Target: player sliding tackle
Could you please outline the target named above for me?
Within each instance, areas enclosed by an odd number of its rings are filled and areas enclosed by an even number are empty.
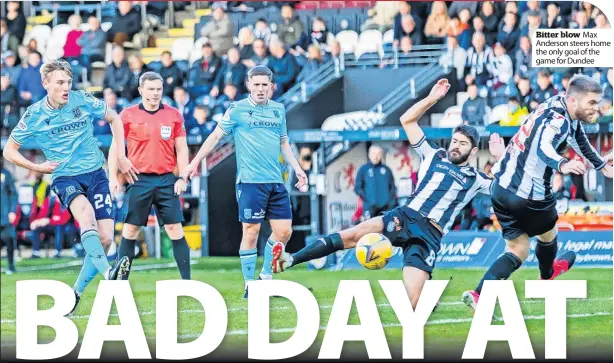
[[[109,264],[106,255],[106,251],[112,242],[114,234],[113,206],[111,200],[107,176],[102,168],[105,160],[103,153],[99,149],[93,134],[93,121],[103,119],[111,124],[114,143],[124,145],[124,135],[121,117],[103,102],[82,91],[71,91],[73,78],[70,65],[66,61],[58,60],[44,64],[40,69],[43,85],[48,93],[47,97],[28,107],[19,123],[13,130],[5,147],[4,156],[8,161],[25,168],[47,174],[52,173],[52,190],[77,221],[81,229],[81,242],[86,252],[84,263],[74,287],[76,301],[71,313],[74,311],[86,286],[99,272],[108,280],[120,279],[130,266],[127,258],[120,259],[113,268]],[[18,150],[25,143],[31,142],[43,151],[47,160],[41,164],[36,164],[26,159]],[[132,184],[136,178],[136,170],[126,156],[123,148],[119,148],[117,154],[117,164],[124,177]]]
[[[501,280],[509,278],[512,273],[519,268],[529,255],[529,237],[537,236],[537,243],[535,254],[539,263],[540,279],[553,279],[568,271],[574,263],[576,255],[574,251],[566,251],[555,259],[558,247],[556,223],[558,219],[555,200],[551,192],[551,180],[555,171],[560,173],[582,175],[587,171],[582,160],[568,160],[560,155],[567,147],[568,143],[597,170],[601,170],[606,177],[612,178],[611,153],[604,158],[592,147],[583,129],[582,122],[591,123],[596,119],[599,105],[602,97],[602,89],[599,83],[584,75],[576,75],[570,81],[566,94],[554,96],[539,106],[528,118],[509,144],[493,181],[492,196],[493,208],[507,243],[507,252],[501,256],[493,263],[477,286],[476,290],[466,291],[461,298],[471,309],[475,310],[484,280]]]
[[[283,183],[282,172],[279,156],[281,153],[294,170],[298,179],[295,187],[302,189],[307,183],[307,177],[300,167],[293,153],[288,140],[286,124],[286,113],[283,105],[269,99],[272,92],[272,72],[265,66],[255,66],[248,73],[247,85],[250,93],[247,99],[233,103],[226,112],[218,126],[207,139],[195,157],[181,174],[185,180],[194,176],[200,163],[215,147],[224,135],[233,135],[236,147],[237,161],[236,195],[239,206],[239,219],[243,224],[243,236],[240,248],[241,265],[245,283],[244,299],[248,297],[248,282],[254,280],[255,267],[257,255],[256,244],[262,221],[266,218],[270,221],[272,232],[265,249],[265,261],[258,279],[271,279],[272,246],[276,243],[285,244],[290,238],[292,231],[292,214],[288,191]]]
[[[472,199],[478,193],[488,194],[492,180],[468,164],[469,158],[478,152],[479,134],[475,128],[468,126],[460,126],[455,129],[448,150],[433,147],[426,141],[424,133],[417,123],[421,116],[447,94],[450,86],[446,78],[437,82],[427,97],[415,104],[401,116],[401,122],[410,143],[421,159],[418,184],[416,189],[409,199],[406,206],[398,207],[381,216],[375,217],[349,229],[329,235],[291,255],[285,252],[283,244],[274,244],[273,249],[273,272],[281,272],[292,266],[329,255],[338,250],[354,248],[361,237],[371,233],[383,233],[393,244],[404,249],[403,280],[412,305],[415,309],[425,281],[430,280],[440,246],[442,236],[448,232],[458,214]],[[497,160],[504,152],[503,142],[497,134],[492,134],[490,141],[490,152]]]

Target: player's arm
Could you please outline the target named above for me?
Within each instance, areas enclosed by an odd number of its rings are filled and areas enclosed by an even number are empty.
[[[114,170],[119,169],[129,183],[133,184],[138,179],[137,174],[140,172],[133,166],[131,162],[127,157],[125,151],[125,147],[119,147],[125,145],[124,126],[121,118],[114,110],[107,107],[107,111],[104,120],[110,124],[113,136],[112,145],[114,142],[115,146],[113,155],[116,160],[117,164]],[[109,153],[109,159],[111,159],[111,153]]]
[[[20,120],[16,127],[14,127],[3,150],[3,157],[9,162],[26,169],[47,174],[52,173],[57,168],[58,164],[57,162],[47,161],[41,164],[37,164],[30,161],[22,155],[19,151],[22,145],[31,140],[36,130],[33,130],[32,125],[29,125],[33,115],[29,107]]]
[[[189,152],[186,135],[175,137],[175,146],[177,161],[178,172],[180,176],[189,164]],[[174,190],[176,195],[180,195],[182,193],[186,190],[186,182],[183,178],[179,178],[175,183]]]
[[[198,165],[211,153],[218,144],[221,139],[225,136],[224,130],[218,125],[214,130],[207,138],[201,147],[196,155],[192,160],[183,170],[180,174],[181,177],[186,183],[188,178],[193,178],[196,173],[198,169]]]
[[[289,163],[295,172],[298,180],[294,186],[302,191],[307,191],[303,189],[307,184],[308,180],[305,173],[296,159],[289,142],[287,136],[282,138],[281,139],[281,150],[285,160]]]
[[[612,178],[611,166],[608,165],[608,159],[601,157],[591,144],[580,122],[575,133],[570,139],[570,144],[578,154],[588,160],[596,170],[601,170],[605,176]],[[611,156],[609,156],[610,160]]]
[[[564,116],[551,110],[551,114],[541,127],[538,137],[538,147],[537,154],[539,158],[551,168],[563,174],[573,173],[579,175],[585,174],[586,168],[582,162],[575,160],[570,161],[566,158],[559,155],[554,145],[567,133],[569,125]]]
[[[424,133],[418,124],[418,120],[423,116],[423,114],[438,102],[442,98],[446,95],[450,87],[450,85],[446,79],[440,79],[432,89],[429,95],[415,104],[400,117],[400,121],[404,129],[408,139],[413,148],[417,151],[421,158],[435,151],[426,141],[426,138]]]

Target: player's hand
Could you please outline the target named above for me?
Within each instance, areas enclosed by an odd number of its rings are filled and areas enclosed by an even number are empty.
[[[15,221],[16,217],[16,213],[13,212],[9,212],[7,216],[8,216],[8,220],[11,224]]]
[[[184,169],[181,174],[180,177],[187,183],[188,179],[192,179],[196,174],[198,169],[196,165],[189,163]]]
[[[185,180],[181,178],[177,180],[174,185],[174,191],[175,195],[180,195],[184,192],[186,191],[187,187],[186,182],[184,181]]]
[[[305,173],[302,169],[297,169],[299,170],[295,170],[295,171],[298,181],[295,185],[297,189],[298,189],[304,192],[306,191],[306,187],[308,183],[308,179]]]
[[[489,150],[492,156],[497,160],[499,160],[502,155],[504,154],[505,150],[505,144],[503,138],[500,137],[497,133],[493,133],[490,137],[489,142]]]
[[[605,177],[610,178],[610,179],[613,178],[613,167],[611,164],[607,163],[606,164],[601,170],[601,171]]]
[[[45,174],[50,174],[57,168],[59,164],[58,162],[50,161],[45,161],[44,163],[40,164],[38,164],[35,171]]]
[[[570,173],[578,175],[582,175],[586,172],[586,168],[585,163],[579,160],[571,160],[571,161],[564,163],[561,167],[561,173],[564,174],[570,174]]]
[[[442,99],[447,93],[449,90],[451,85],[449,83],[447,79],[440,79],[433,87],[429,95],[429,96],[438,100]]]
[[[137,174],[139,174],[139,171],[135,168],[131,162],[127,157],[122,157],[124,158],[118,158],[118,166],[121,172],[125,177],[127,181],[131,184],[135,184],[133,183],[138,180]]]
[[[111,195],[111,197],[115,200],[117,199],[117,195],[121,192],[123,191],[123,186],[121,185],[116,177],[114,177],[109,179],[109,187]]]
[[[613,154],[614,152],[611,152],[605,156],[604,157],[604,161],[608,164],[612,165],[612,163],[614,158]]]

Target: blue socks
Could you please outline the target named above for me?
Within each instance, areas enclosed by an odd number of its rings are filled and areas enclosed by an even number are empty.
[[[77,279],[73,287],[77,294],[81,295],[87,286],[96,276],[98,272],[96,267],[87,255],[84,260],[84,263]]]
[[[267,241],[265,248],[264,255],[264,263],[260,274],[260,278],[263,279],[271,279],[272,277],[272,269],[271,265],[272,261],[272,248],[273,246],[276,242],[269,238]]]
[[[517,256],[510,252],[506,252],[506,253],[502,255],[493,263],[480,282],[475,291],[480,294],[482,287],[485,280],[504,280],[509,278],[513,272],[519,268],[522,264],[522,262]]]
[[[99,272],[106,278],[106,273],[111,267],[108,261],[104,250],[100,240],[98,232],[95,230],[89,230],[82,233],[81,238],[81,242],[83,246],[86,253],[86,257],[88,257]]]
[[[245,285],[247,286],[247,283],[254,280],[256,262],[257,258],[257,248],[247,250],[240,250],[239,253],[240,256],[242,273],[245,281]]]

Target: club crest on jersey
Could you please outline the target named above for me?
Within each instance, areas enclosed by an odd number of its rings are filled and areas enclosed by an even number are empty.
[[[73,114],[75,118],[77,118],[81,117],[82,114],[79,108],[74,108],[72,111]]]
[[[171,127],[169,126],[161,126],[161,136],[164,140],[168,140],[170,138],[171,134]]]
[[[280,114],[278,110],[273,110],[274,117],[279,118],[280,116]]]
[[[244,209],[244,218],[247,219],[251,219],[252,215],[252,210],[250,209]]]

